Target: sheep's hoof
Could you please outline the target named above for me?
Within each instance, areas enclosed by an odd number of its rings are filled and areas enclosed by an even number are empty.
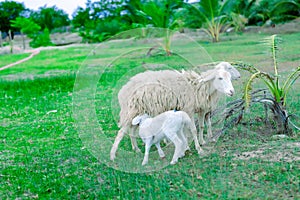
[[[167,157],[164,156],[159,158],[163,159],[161,160],[163,160]]]
[[[115,158],[115,155],[113,154],[110,155],[110,159],[112,162]]]
[[[145,165],[149,162],[144,162],[143,160],[142,165],[143,166]]]
[[[177,161],[171,161],[170,164],[173,165],[177,163]]]
[[[183,153],[179,155],[179,158],[181,158],[185,156],[185,153]]]

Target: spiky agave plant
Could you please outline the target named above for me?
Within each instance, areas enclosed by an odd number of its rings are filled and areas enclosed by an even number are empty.
[[[279,80],[280,76],[278,70],[277,55],[279,38],[275,35],[270,36],[263,41],[270,47],[271,51],[272,59],[274,67],[274,73],[272,76],[270,73],[264,72],[255,67],[251,65],[241,64],[237,64],[240,68],[248,71],[252,74],[249,79],[246,83],[244,90],[244,96],[243,96],[245,103],[245,108],[249,107],[252,99],[251,93],[252,89],[252,85],[255,79],[259,79],[263,81],[272,95],[272,99],[266,98],[263,102],[268,102],[269,106],[274,114],[274,117],[279,124],[284,125],[280,127],[287,128],[289,119],[288,111],[286,110],[287,98],[288,93],[291,87],[300,76],[300,66],[296,68],[296,70],[289,74],[286,80],[281,85]]]
[[[280,76],[278,72],[277,53],[278,47],[278,43],[279,39],[276,35],[272,35],[272,36],[265,39],[265,43],[271,47],[272,61],[273,61],[274,69],[274,75],[264,72],[256,68],[252,67],[251,68],[252,72],[254,72],[247,82],[245,88],[244,96],[246,103],[248,107],[251,100],[251,96],[250,93],[254,79],[258,78],[262,80],[266,85],[273,96],[275,101],[283,106],[286,106],[286,103],[287,95],[291,87],[299,76],[300,76],[300,66],[293,72],[292,72],[284,82],[282,86],[281,86],[279,78]]]

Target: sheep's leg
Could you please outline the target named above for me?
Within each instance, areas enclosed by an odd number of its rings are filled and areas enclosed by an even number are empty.
[[[128,129],[128,127],[122,127],[118,132],[118,133],[115,139],[114,143],[110,152],[110,160],[114,160],[116,155],[116,152],[118,148],[118,146],[121,140],[122,140]]]
[[[199,128],[199,140],[201,145],[203,145],[207,142],[205,142],[203,137],[204,123],[204,116],[202,114],[198,113]]]
[[[197,132],[194,120],[194,118],[190,118],[192,119],[189,129],[190,127],[190,130],[192,134],[195,145],[196,151],[197,149],[198,154],[201,154],[203,151],[199,144],[199,142],[197,136]]]
[[[205,120],[207,128],[207,132],[208,138],[212,138],[213,137],[212,132],[211,120],[211,116],[210,113],[207,113],[205,116]],[[213,141],[215,141],[214,139]]]
[[[148,163],[149,153],[150,149],[152,145],[151,143],[151,139],[146,139],[144,140],[145,144],[145,151],[144,158],[142,164],[142,165],[146,165]]]
[[[160,158],[164,158],[165,156],[164,152],[163,151],[160,146],[160,143],[159,142],[155,144],[156,147],[158,151]]]
[[[136,129],[137,131],[137,126],[133,126],[130,131],[130,136],[132,148],[133,150],[139,153],[140,151],[141,153],[141,151],[138,146],[137,143],[137,139],[136,141],[137,134]]]

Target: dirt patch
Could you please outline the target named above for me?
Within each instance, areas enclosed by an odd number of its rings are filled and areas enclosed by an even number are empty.
[[[278,162],[282,161],[287,162],[300,161],[300,142],[290,142],[280,145],[277,143],[270,143],[266,144],[255,150],[239,153],[234,154],[235,160],[248,160],[254,158],[258,158],[264,161]]]

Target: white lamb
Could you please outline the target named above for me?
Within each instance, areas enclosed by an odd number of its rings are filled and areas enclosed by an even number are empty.
[[[235,92],[231,82],[231,77],[230,73],[223,69],[213,69],[199,75],[195,71],[190,71],[181,73],[175,70],[148,71],[138,74],[130,79],[130,80],[119,92],[118,97],[121,109],[120,114],[120,128],[110,153],[110,159],[114,160],[117,149],[120,142],[126,133],[130,132],[134,135],[130,135],[133,149],[139,151],[134,133],[135,133],[136,126],[132,126],[131,122],[133,118],[141,113],[147,113],[152,116],[155,116],[163,112],[174,109],[184,111],[189,115],[193,123],[192,129],[196,130],[194,123],[194,114],[198,113],[202,115],[210,111],[212,107],[216,106],[221,93],[230,96]],[[198,140],[197,135],[193,133],[193,139],[197,150],[200,155],[201,149]],[[202,132],[200,130],[200,143],[204,143]]]
[[[160,114],[153,118],[150,118],[147,114],[136,116],[132,121],[132,125],[139,125],[139,134],[141,138],[145,144],[145,153],[142,165],[144,165],[148,163],[149,152],[152,145],[154,144],[157,148],[159,155],[162,158],[166,156],[160,146],[160,141],[165,138],[169,139],[175,145],[175,149],[172,160],[169,164],[173,164],[177,163],[178,159],[184,156],[187,149],[189,149],[186,137],[183,131],[186,130],[191,131],[189,132],[195,131],[192,127],[192,121],[188,115],[188,114],[182,111],[167,111],[161,114]]]

